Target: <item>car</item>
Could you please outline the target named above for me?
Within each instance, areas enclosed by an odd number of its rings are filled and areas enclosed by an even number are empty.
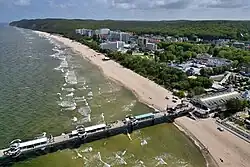
[[[176,100],[172,100],[172,102],[176,103],[177,101]]]
[[[166,95],[165,99],[169,100],[169,97],[167,96]]]
[[[224,130],[224,128],[220,127],[216,128],[221,132],[225,131]]]

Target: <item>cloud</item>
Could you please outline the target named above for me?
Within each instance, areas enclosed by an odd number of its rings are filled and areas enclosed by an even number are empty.
[[[133,9],[150,9],[159,8],[174,9],[178,9],[185,8],[190,4],[191,0],[112,0],[111,6],[116,8]],[[106,2],[110,2],[107,0],[106,0]]]
[[[250,4],[249,0],[210,0],[212,1],[208,1],[207,4],[205,4],[206,7],[211,8],[241,8],[248,7]]]
[[[77,6],[77,2],[76,1],[78,0],[66,0],[68,1],[62,0],[48,0],[49,6],[53,8],[59,8],[63,9],[71,7],[73,7]]]
[[[29,6],[31,4],[31,0],[16,0],[12,3],[14,3],[14,5],[21,6]]]
[[[183,9],[190,8],[194,9],[203,8],[242,8],[250,5],[250,1],[248,0],[97,0],[95,1],[103,4],[101,5],[105,5],[109,7],[121,9]]]

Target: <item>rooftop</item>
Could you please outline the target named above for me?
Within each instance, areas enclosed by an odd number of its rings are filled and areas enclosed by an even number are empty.
[[[85,131],[89,131],[102,128],[106,127],[106,124],[99,124],[97,125],[96,125],[88,127],[85,128]]]
[[[201,97],[196,97],[192,99],[192,101],[203,106],[212,110],[213,110],[219,107],[225,107],[225,103],[229,100],[238,98],[237,99],[241,98],[241,94],[239,92],[235,91],[229,92],[231,91],[225,91],[223,92],[217,93]]]
[[[19,147],[24,147],[37,144],[40,143],[47,142],[48,138],[46,137],[42,137],[44,138],[41,138],[29,141],[20,143]]]
[[[136,116],[135,115],[135,119],[140,119],[148,117],[151,117],[155,115],[152,113],[146,113],[148,114],[144,114]]]

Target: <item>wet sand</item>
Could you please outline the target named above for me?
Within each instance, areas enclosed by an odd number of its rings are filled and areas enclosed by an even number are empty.
[[[217,129],[217,125],[215,124],[215,120],[211,119],[194,121],[188,118],[185,117],[176,119],[176,124],[183,130],[195,141],[197,141],[197,144],[201,149],[203,153],[207,150],[209,151],[208,156],[211,154],[213,158],[209,158],[205,156],[210,164],[209,166],[214,166],[229,167],[248,167],[250,163],[250,145],[245,141],[226,131],[220,133]],[[75,51],[81,54],[85,58],[91,62],[99,67],[107,77],[118,82],[127,88],[133,91],[137,97],[140,101],[161,110],[165,109],[167,106],[170,107],[176,105],[176,104],[172,102],[172,92],[169,91],[158,85],[152,81],[139,75],[132,71],[123,67],[117,63],[111,60],[109,61],[103,61],[104,55],[100,54],[84,45],[63,37],[42,32],[36,32],[41,35],[50,37],[61,42],[67,46],[71,47]],[[166,96],[168,96],[169,100],[165,99]]]

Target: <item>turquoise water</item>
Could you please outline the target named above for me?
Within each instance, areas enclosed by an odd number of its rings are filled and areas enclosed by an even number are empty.
[[[16,138],[24,139],[31,138],[44,131],[51,134],[56,135],[72,130],[78,124],[90,125],[122,119],[128,114],[133,114],[146,113],[152,110],[139,102],[131,92],[104,77],[97,67],[93,66],[87,61],[83,59],[69,48],[55,41],[41,37],[29,30],[18,29],[10,27],[1,27],[0,30],[0,101],[1,105],[0,110],[0,148],[7,147],[9,142]],[[45,166],[51,167],[58,166],[62,167],[99,166],[157,166],[161,165],[174,166],[199,167],[204,166],[205,162],[200,152],[188,138],[180,132],[171,124],[164,124],[162,125],[146,128],[131,134],[132,141],[125,135],[120,135],[86,144],[75,150],[65,150],[31,159],[14,164],[14,166],[21,167],[39,167]]]

